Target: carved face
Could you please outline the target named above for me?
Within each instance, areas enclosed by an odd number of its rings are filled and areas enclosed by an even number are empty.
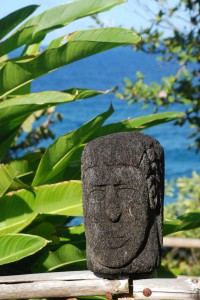
[[[83,208],[85,221],[86,244],[87,256],[87,265],[90,270],[99,274],[109,274],[114,275],[125,274],[148,273],[158,267],[161,259],[162,239],[162,207],[164,187],[164,153],[160,144],[155,140],[149,136],[136,132],[122,132],[100,137],[88,143],[84,150],[82,157]]]
[[[121,267],[127,264],[135,258],[141,251],[145,242],[146,231],[148,230],[149,198],[147,185],[144,180],[140,169],[132,166],[105,166],[88,168],[86,172],[87,182],[87,195],[84,196],[87,200],[84,204],[86,233],[93,237],[88,246],[90,252],[92,252],[95,258],[100,265],[115,268]]]

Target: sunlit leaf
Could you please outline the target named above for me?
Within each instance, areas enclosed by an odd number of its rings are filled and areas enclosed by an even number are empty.
[[[195,211],[197,212],[191,212],[181,216],[178,219],[172,220],[165,219],[164,224],[164,228],[163,232],[164,236],[167,235],[181,231],[186,230],[194,229],[200,227],[200,211]]]
[[[81,250],[75,246],[70,244],[69,244],[62,246],[57,250],[53,252],[45,253],[37,262],[33,267],[32,270],[35,272],[43,272],[52,271],[56,269],[60,268],[71,271],[71,270],[75,270],[86,269],[86,252],[85,250]]]
[[[75,88],[63,92],[59,92],[51,91],[47,92],[35,93],[30,94],[16,97],[13,99],[7,100],[0,103],[0,125],[1,129],[0,134],[0,140],[2,144],[0,151],[0,161],[5,154],[8,150],[13,140],[17,133],[19,128],[25,120],[29,117],[31,113],[43,109],[48,108],[52,106],[77,100],[99,95],[105,92],[83,89],[75,89]]]
[[[98,129],[113,112],[112,105],[108,111],[96,117],[76,130],[60,137],[47,149],[40,163],[33,182],[33,186],[37,186],[42,184],[47,183],[64,170],[67,166],[68,162],[74,153],[85,141],[89,139],[92,134]]]
[[[141,131],[148,128],[161,124],[175,120],[184,116],[184,114],[179,112],[166,112],[168,113],[163,112],[165,113],[160,113],[139,117],[134,119],[130,119],[120,122],[106,125],[101,127],[92,137],[93,138],[104,135],[120,132],[133,131]]]
[[[100,136],[106,135],[119,132],[136,131],[140,131],[151,127],[160,124],[172,121],[183,116],[183,113],[173,112],[167,113],[162,113],[140,117],[133,119],[129,119],[121,122],[105,125],[101,127],[97,130],[92,133],[86,141],[86,143]],[[54,177],[55,182],[62,180],[69,180],[70,178],[74,179],[79,180],[81,175],[81,156],[83,149],[84,145],[81,145],[73,154],[70,158],[64,171]],[[50,181],[49,183],[51,183],[51,179]]]
[[[130,30],[122,28],[103,28],[81,31],[77,31],[70,35],[62,42],[60,46],[52,49],[47,49],[43,52],[33,57],[27,57],[8,61],[0,70],[0,95],[4,96],[33,80],[45,74],[58,68],[71,63],[95,54],[123,45],[129,45],[136,43],[140,40],[139,36],[134,32]]]
[[[30,206],[25,199],[22,198],[20,194],[19,195],[14,193],[9,195],[5,195],[2,197],[0,199],[1,212],[0,217],[0,234],[11,233],[15,233],[19,232],[29,225],[36,217],[38,213],[33,210]]]
[[[7,194],[0,198],[0,204],[2,204],[2,213],[0,217],[0,232],[16,232],[17,226],[21,226],[25,227],[26,223],[26,216],[27,219],[32,217],[32,215],[43,214],[48,214],[70,216],[82,216],[82,190],[80,181],[69,181],[50,185],[45,185],[38,187],[33,190],[21,190]]]
[[[12,30],[29,16],[38,8],[38,5],[31,5],[17,10],[8,15],[0,20],[0,29],[1,27],[0,34],[0,39],[2,39],[4,37]]]
[[[21,259],[31,255],[35,253],[44,247],[45,247],[48,242],[48,241],[38,236],[27,235],[23,234],[10,234],[6,235],[0,235],[0,242],[1,246],[0,251],[0,265],[6,264],[17,261]]]
[[[96,1],[86,0],[77,0],[75,1],[69,1],[69,2],[52,8],[45,11],[37,16],[31,18],[24,24],[13,34],[7,39],[1,43],[0,48],[0,56],[13,50],[25,44],[34,44],[39,45],[44,38],[47,33],[51,31],[62,27],[77,19],[79,19],[89,15],[108,10],[114,6],[126,2],[123,0],[100,0]],[[18,18],[18,14],[15,12],[13,17],[8,17],[7,23],[9,23],[10,18],[14,23]],[[10,27],[7,33],[12,29],[10,25]]]
[[[21,181],[20,178],[21,177],[26,174],[19,174],[17,170],[15,169],[10,165],[6,165],[0,164],[0,179],[1,177],[0,184],[0,197],[2,197],[7,191],[20,189],[25,188],[30,188],[30,187]]]

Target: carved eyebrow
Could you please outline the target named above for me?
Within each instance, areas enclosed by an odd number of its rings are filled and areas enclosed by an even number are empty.
[[[104,190],[105,185],[93,185],[89,190],[89,192],[98,191],[104,191],[105,189]]]
[[[104,187],[108,185],[106,184],[94,184],[91,186],[96,187]]]

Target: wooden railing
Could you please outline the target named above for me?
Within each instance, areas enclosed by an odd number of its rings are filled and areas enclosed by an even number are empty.
[[[163,242],[164,246],[167,247],[185,248],[200,248],[200,239],[188,238],[180,238],[168,237],[164,237]]]
[[[4,276],[0,277],[0,299],[16,299],[62,297],[73,297],[95,295],[95,296],[102,295],[107,296],[107,299],[112,299],[113,294],[115,299],[143,300],[152,299],[168,299],[173,300],[200,299],[200,278],[181,277],[174,279],[153,279],[131,280],[127,278],[122,278],[115,280],[111,280],[98,277],[89,271],[78,271],[76,272],[63,272],[10,276]]]

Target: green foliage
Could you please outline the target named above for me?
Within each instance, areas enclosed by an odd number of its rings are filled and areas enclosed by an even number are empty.
[[[199,74],[199,59],[200,43],[199,41],[200,1],[192,1],[178,0],[173,2],[167,1],[157,1],[158,14],[151,14],[151,20],[148,27],[140,30],[139,34],[142,38],[141,43],[134,45],[134,51],[142,51],[150,55],[156,54],[159,61],[163,62],[167,65],[168,62],[177,64],[177,71],[168,76],[163,77],[160,83],[154,82],[146,83],[145,78],[145,74],[137,73],[136,78],[133,82],[129,79],[125,79],[123,92],[117,92],[116,96],[131,103],[141,102],[144,109],[150,105],[154,107],[154,112],[158,111],[160,107],[169,108],[179,105],[185,109],[185,117],[175,122],[175,125],[183,125],[187,122],[194,131],[189,137],[194,139],[194,143],[189,146],[194,147],[196,151],[200,151],[200,125],[199,84],[198,80]],[[138,1],[141,9],[145,9],[145,11],[151,12],[151,8],[142,0]],[[178,28],[177,21],[181,23]]]
[[[168,194],[171,198],[175,198],[177,193],[177,196],[178,194],[177,201],[170,204],[166,205],[166,210],[165,210],[168,217],[174,215],[174,214],[178,216],[179,216],[184,213],[188,213],[192,210],[195,210],[194,211],[199,207],[200,203],[200,192],[199,188],[200,184],[200,175],[195,171],[193,171],[192,176],[191,178],[184,177],[180,178],[177,179],[176,184],[178,191],[176,192],[173,181],[167,184],[170,188],[171,192],[170,195],[168,192]]]
[[[2,245],[0,256],[0,265],[2,265],[10,263],[21,259],[38,251],[42,248],[46,246],[47,242],[45,239],[38,236],[29,235],[21,234],[9,234],[5,235],[1,234],[0,237],[1,247]]]
[[[1,92],[0,111],[0,159],[1,163],[0,168],[1,181],[0,190],[1,213],[0,222],[0,237],[2,248],[0,252],[1,273],[8,274],[49,271],[57,269],[74,270],[86,267],[85,260],[85,239],[83,226],[72,227],[66,226],[72,217],[82,216],[80,169],[80,159],[83,148],[86,143],[96,137],[119,131],[141,130],[159,124],[177,119],[183,116],[182,112],[162,113],[125,121],[109,125],[104,125],[105,120],[115,111],[112,106],[105,112],[94,118],[75,131],[62,135],[51,145],[43,151],[25,153],[20,155],[18,159],[14,159],[10,150],[14,142],[14,149],[22,147],[16,140],[17,135],[23,131],[25,121],[29,126],[30,135],[33,121],[46,113],[59,104],[81,100],[104,93],[88,89],[73,88],[63,91],[46,91],[39,93],[30,93],[31,81],[55,69],[94,54],[122,45],[130,45],[137,42],[141,39],[132,31],[121,28],[104,28],[85,31],[79,31],[52,41],[43,53],[38,52],[40,44],[47,33],[72,21],[87,15],[103,11],[124,1],[120,0],[103,0],[99,1],[83,0],[77,0],[52,9],[30,19],[0,44],[0,52],[2,56],[0,67]],[[2,30],[2,35],[8,34],[7,24],[10,24],[9,31],[32,13],[36,7],[30,6],[15,12],[1,20]],[[12,59],[3,57],[10,51],[22,45],[26,46],[21,55]],[[33,140],[29,140],[31,146],[37,138],[33,136]]]
[[[169,234],[173,233],[173,236],[177,237],[194,238],[200,238],[200,192],[199,188],[200,184],[200,174],[193,172],[191,179],[186,177],[178,178],[175,184],[172,182],[168,185],[170,192],[169,196],[177,200],[178,201],[170,203],[165,206],[165,217],[167,220],[164,228],[166,233]],[[169,248],[165,253],[163,263],[169,268],[177,275],[183,275],[198,276],[200,271],[200,260],[199,249],[181,249],[181,251],[176,249],[169,251]],[[178,218],[176,222],[169,221],[175,217],[174,216]]]

